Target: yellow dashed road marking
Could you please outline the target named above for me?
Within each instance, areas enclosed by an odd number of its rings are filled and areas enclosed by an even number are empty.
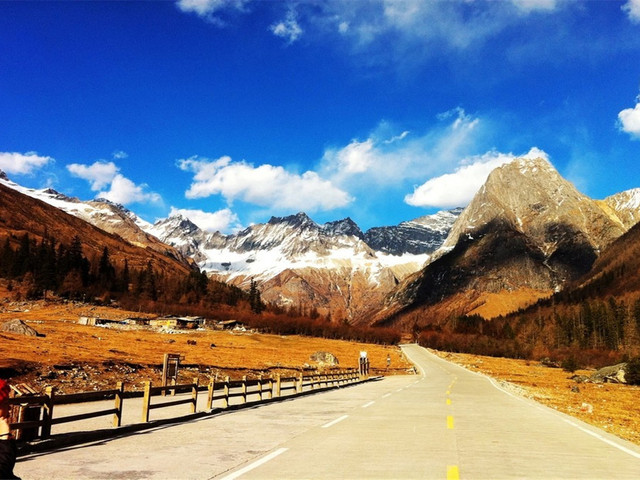
[[[453,416],[447,416],[447,428],[449,429],[453,429],[454,427],[454,421]]]
[[[457,466],[447,466],[447,480],[459,480],[459,471]]]

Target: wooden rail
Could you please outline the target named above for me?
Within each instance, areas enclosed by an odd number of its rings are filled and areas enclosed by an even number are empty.
[[[51,437],[52,426],[104,416],[113,415],[113,427],[120,427],[122,423],[122,415],[125,399],[142,397],[142,408],[141,423],[150,422],[150,410],[189,404],[189,413],[196,414],[199,392],[207,391],[206,410],[224,409],[246,404],[258,404],[282,397],[291,396],[316,390],[334,388],[359,382],[365,380],[355,369],[322,375],[283,377],[276,375],[276,377],[249,379],[245,376],[238,380],[231,380],[228,376],[221,380],[212,379],[207,386],[200,386],[197,379],[188,384],[164,386],[153,386],[151,382],[145,382],[143,392],[125,392],[124,382],[118,382],[116,388],[111,390],[62,395],[56,394],[55,389],[51,387],[46,388],[45,395],[33,396],[22,396],[9,399],[10,404],[32,412],[28,420],[12,423],[10,428],[17,432],[17,438],[25,440],[46,439]],[[115,405],[111,408],[61,417],[54,417],[54,406],[59,405],[98,401],[112,398]],[[153,403],[151,398],[170,392],[192,392],[189,397],[165,402]]]

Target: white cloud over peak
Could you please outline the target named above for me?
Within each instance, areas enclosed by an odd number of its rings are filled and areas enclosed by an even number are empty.
[[[468,149],[473,147],[481,129],[480,119],[467,114],[463,109],[457,108],[438,116],[440,123],[422,135],[406,131],[399,134],[394,133],[392,126],[384,122],[364,140],[353,139],[347,146],[327,148],[324,153],[320,169],[324,177],[331,179],[334,184],[353,190],[366,190],[374,186],[393,188],[408,180],[418,180],[443,170],[466,154]]]
[[[112,162],[97,161],[90,165],[78,164],[76,163],[67,165],[67,170],[76,177],[83,179],[89,182],[92,190],[97,191],[103,188],[112,182],[119,170],[119,168]]]
[[[527,154],[517,156],[511,153],[489,152],[479,156],[474,156],[466,159],[451,173],[432,178],[423,184],[415,188],[413,193],[405,196],[405,202],[411,206],[447,208],[466,206],[486,180],[489,174],[496,168],[512,161],[516,158],[543,158],[548,160],[548,154],[534,146]]]
[[[312,171],[307,171],[301,175],[287,171],[283,167],[266,164],[255,166],[244,161],[235,162],[228,156],[213,160],[197,157],[178,160],[178,167],[185,171],[194,172],[194,180],[185,194],[187,198],[202,198],[214,195],[222,195],[229,203],[239,200],[261,206],[279,209],[292,209],[308,211],[329,210],[345,206],[353,200],[350,195]]]
[[[629,134],[634,138],[640,139],[640,96],[634,108],[628,108],[619,112],[618,116],[619,124],[619,128],[623,131]]]
[[[621,7],[627,14],[630,20],[635,23],[640,23],[640,0],[629,0]]]
[[[119,173],[119,167],[113,162],[97,161],[90,165],[78,164],[76,163],[67,165],[67,169],[72,175],[85,180],[90,183],[91,190],[96,191],[102,190],[96,196],[99,198],[104,198],[113,202],[125,205],[132,203],[157,203],[161,201],[160,195],[156,193],[147,191],[147,184],[137,185],[132,181]]]
[[[126,205],[132,203],[157,203],[161,201],[160,195],[156,193],[146,191],[147,185],[145,184],[137,185],[129,179],[118,173],[111,182],[109,190],[98,193],[97,197],[106,199],[116,203]]]
[[[182,209],[171,207],[169,216],[173,216],[180,215],[188,219],[202,229],[209,232],[221,232],[236,231],[241,228],[237,215],[227,208],[219,210],[215,212],[206,212],[202,210],[192,209]]]
[[[46,156],[41,156],[34,152],[21,153],[15,152],[0,152],[0,169],[9,174],[14,174],[25,175],[32,174],[35,170],[44,166],[53,161],[53,158]]]

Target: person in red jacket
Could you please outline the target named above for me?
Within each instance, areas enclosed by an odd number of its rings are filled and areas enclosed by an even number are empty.
[[[16,460],[17,451],[15,441],[11,433],[9,422],[9,400],[10,387],[4,380],[0,379],[0,479],[19,479],[13,472]]]

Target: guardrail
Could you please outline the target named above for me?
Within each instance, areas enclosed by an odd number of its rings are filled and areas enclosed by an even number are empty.
[[[196,414],[199,392],[207,391],[207,398],[205,406],[206,411],[223,410],[249,404],[253,405],[273,401],[280,398],[329,389],[364,381],[368,377],[361,376],[356,369],[322,375],[282,377],[278,374],[274,377],[249,379],[245,376],[238,380],[231,380],[228,376],[221,380],[211,379],[208,385],[199,385],[197,378],[191,383],[166,386],[153,386],[151,382],[144,382],[144,391],[125,391],[125,384],[119,381],[115,389],[92,392],[58,395],[53,387],[47,387],[45,395],[16,397],[9,399],[9,404],[20,408],[19,421],[10,425],[19,440],[45,440],[52,437],[52,426],[104,416],[113,415],[113,428],[121,427],[123,410],[126,399],[142,397],[141,424],[149,423],[151,410],[189,404],[189,414]],[[55,406],[98,401],[100,400],[114,400],[114,406],[110,408],[60,417],[54,417]],[[190,397],[155,403],[151,399],[170,392],[174,395],[178,392],[191,392]]]

